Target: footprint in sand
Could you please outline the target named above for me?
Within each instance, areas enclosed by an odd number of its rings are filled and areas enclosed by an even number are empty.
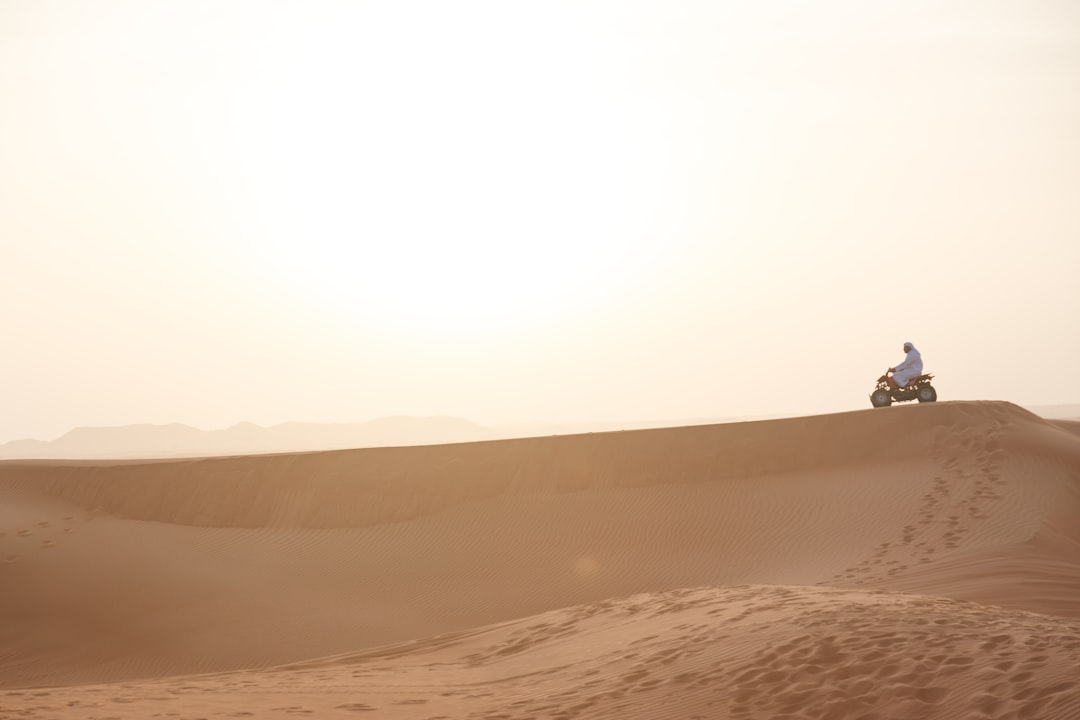
[[[56,547],[55,543],[50,540],[43,540],[40,546],[44,549],[50,549]]]
[[[16,532],[16,535],[20,537],[27,537],[31,535],[32,535],[32,531],[23,529],[25,530],[20,530]]]
[[[349,703],[336,706],[337,709],[352,711],[374,711],[376,708],[363,703]]]
[[[7,555],[4,559],[4,563],[7,564],[15,563],[19,559],[17,555]]]

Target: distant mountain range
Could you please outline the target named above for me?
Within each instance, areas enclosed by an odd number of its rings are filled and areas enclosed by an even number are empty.
[[[424,445],[479,441],[521,437],[599,432],[670,426],[708,424],[765,418],[703,418],[678,421],[600,422],[558,424],[527,424],[497,428],[484,427],[462,418],[443,416],[392,416],[361,423],[311,423],[291,422],[265,427],[250,423],[239,423],[227,429],[207,431],[179,423],[77,428],[52,441],[25,439],[0,444],[0,459],[106,459],[208,456],[311,451],[369,447]],[[1080,403],[1046,406],[1029,406],[1029,410],[1045,418],[1080,419]]]
[[[1080,420],[1080,403],[1074,404],[1066,404],[1035,406],[1027,406],[1028,409],[1036,414],[1049,419],[1057,419]]]
[[[269,427],[248,423],[240,423],[227,429],[206,431],[178,423],[159,425],[148,424],[110,427],[85,427],[75,429],[52,441],[29,439],[13,441],[0,445],[0,459],[19,459],[181,457],[307,451],[365,447],[438,444],[494,439],[507,436],[456,417],[418,417],[398,416],[382,418],[363,423],[329,424],[291,422]]]

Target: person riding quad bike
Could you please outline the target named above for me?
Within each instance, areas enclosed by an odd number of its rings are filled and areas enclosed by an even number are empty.
[[[906,354],[904,360],[897,366],[888,370],[893,375],[886,380],[892,389],[896,390],[904,387],[912,380],[922,374],[923,366],[920,352],[909,342],[905,342],[903,348]]]
[[[870,397],[873,407],[885,407],[896,401],[900,402],[916,399],[920,402],[934,402],[937,398],[936,392],[930,382],[934,375],[922,373],[923,363],[919,352],[911,342],[904,343],[905,359],[895,367],[891,367],[878,380],[878,384]]]

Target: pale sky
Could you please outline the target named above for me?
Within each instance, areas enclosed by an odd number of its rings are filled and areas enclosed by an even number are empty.
[[[919,346],[942,400],[1002,399],[1029,405],[1080,402],[1080,2],[1031,0],[755,2],[677,1],[405,2],[123,0],[0,0],[0,439],[52,439],[76,426],[180,422],[211,430],[241,422],[357,422],[387,415],[455,415],[483,424],[657,420],[815,413],[867,408],[876,376],[901,360],[904,340]]]

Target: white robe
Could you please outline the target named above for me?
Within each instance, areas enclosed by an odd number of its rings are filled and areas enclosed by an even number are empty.
[[[923,363],[919,352],[914,345],[907,343],[910,348],[904,360],[894,368],[893,378],[900,387],[905,387],[910,381],[923,373]]]

